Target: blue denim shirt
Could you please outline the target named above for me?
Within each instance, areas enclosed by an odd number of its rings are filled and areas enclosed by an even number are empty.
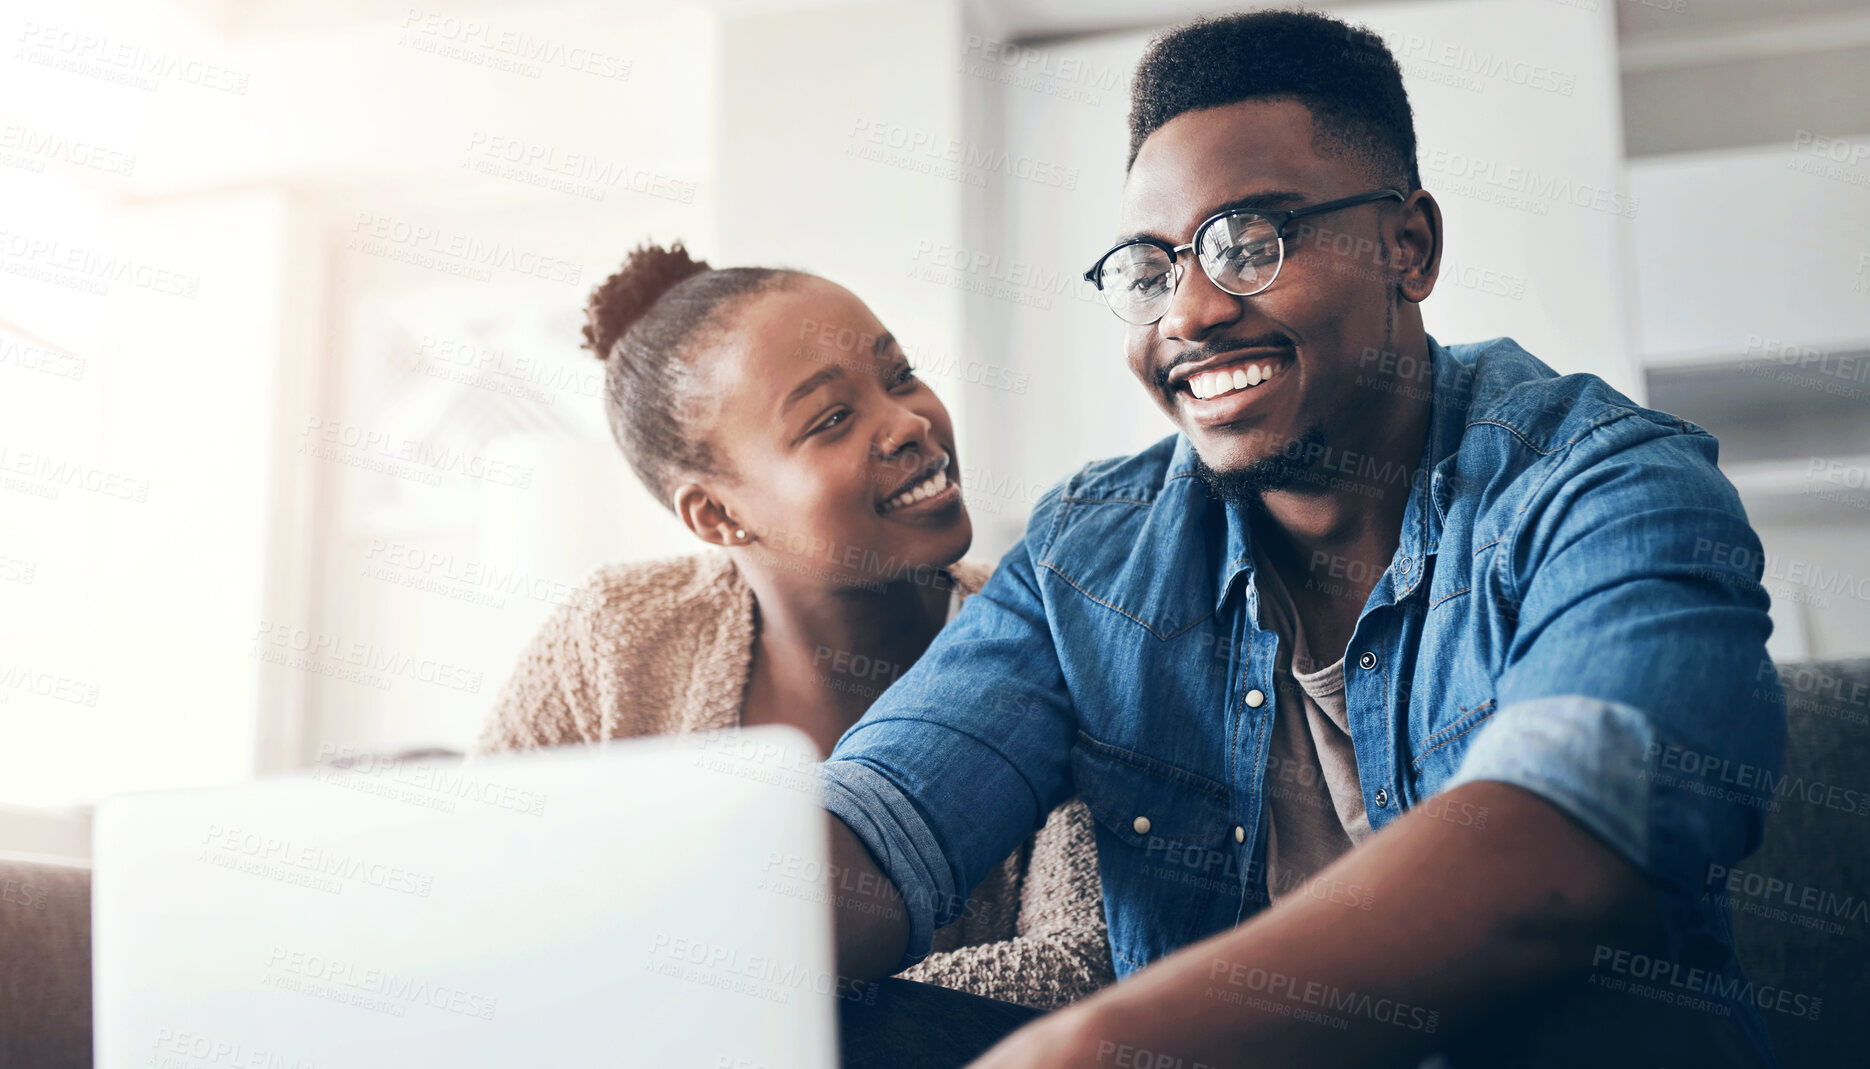
[[[1446,348],[1430,339],[1430,367],[1402,389],[1430,389],[1431,419],[1423,460],[1413,471],[1380,472],[1367,456],[1327,451],[1315,470],[1411,485],[1396,553],[1367,599],[1344,657],[1346,701],[1360,784],[1373,832],[1454,785],[1483,779],[1519,785],[1569,814],[1664,887],[1672,954],[1707,967],[1699,994],[1727,997],[1733,1019],[1769,1065],[1772,1058],[1757,1008],[1733,957],[1726,907],[1703,891],[1710,865],[1731,866],[1758,846],[1784,744],[1783,694],[1764,645],[1771,628],[1758,543],[1733,486],[1716,470],[1717,440],[1690,422],[1639,406],[1591,374],[1560,375],[1506,338]],[[1188,944],[1242,923],[1266,905],[1263,820],[1277,638],[1260,612],[1246,515],[1212,498],[1195,473],[1191,444],[1176,434],[1133,456],[1092,463],[1048,491],[1034,509],[1024,537],[924,654],[840,740],[822,768],[825,805],[862,839],[908,902],[912,928],[903,968],[927,955],[932,929],[959,915],[969,891],[1060,803],[1078,794],[1094,814],[1109,936],[1119,978]],[[1353,908],[1365,891],[1337,889]],[[1441,813],[1459,824],[1484,814]]]

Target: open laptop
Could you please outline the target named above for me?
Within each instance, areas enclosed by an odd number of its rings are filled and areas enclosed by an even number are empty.
[[[853,996],[835,977],[831,909],[825,894],[829,818],[817,803],[816,752],[806,735],[786,727],[765,727],[456,761],[369,761],[235,787],[118,796],[98,807],[94,841],[93,923],[96,1064],[104,1069],[346,1069],[371,1066],[691,1066],[709,1069],[822,1069],[836,1065],[836,1000]]]

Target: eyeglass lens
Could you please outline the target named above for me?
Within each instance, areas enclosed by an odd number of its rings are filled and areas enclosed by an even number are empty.
[[[1250,295],[1266,287],[1279,268],[1281,253],[1279,237],[1271,221],[1256,213],[1240,212],[1219,217],[1202,231],[1193,250],[1204,271],[1217,286],[1235,295]],[[1151,323],[1163,314],[1174,289],[1170,255],[1152,244],[1133,244],[1115,250],[1103,263],[1100,274],[1101,290],[1112,311],[1131,323]]]

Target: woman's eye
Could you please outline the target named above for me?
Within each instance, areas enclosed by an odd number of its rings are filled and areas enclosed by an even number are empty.
[[[844,417],[850,415],[849,410],[841,409],[832,413],[813,427],[809,434],[815,434],[836,427],[844,421]]]
[[[903,364],[893,377],[891,384],[892,388],[917,380],[914,366]]]

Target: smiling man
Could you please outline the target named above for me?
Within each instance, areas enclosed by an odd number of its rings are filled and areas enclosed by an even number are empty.
[[[1754,990],[1734,959],[1725,909],[1703,884],[1757,847],[1784,736],[1783,698],[1763,646],[1770,630],[1757,539],[1701,428],[1635,403],[1592,375],[1560,375],[1508,339],[1444,347],[1421,321],[1444,252],[1441,212],[1417,176],[1412,116],[1396,63],[1377,36],[1313,12],[1261,12],[1188,24],[1153,42],[1136,75],[1120,237],[1086,274],[1127,327],[1129,369],[1179,432],[1138,455],[1091,464],[1049,491],[989,584],[839,743],[823,768],[837,859],[880,888],[840,910],[840,965],[852,975],[881,976],[916,962],[980,876],[1074,792],[1094,812],[1111,947],[1121,984],[1013,1033],[980,1064],[998,1066],[1568,1065],[1773,1065]]]

